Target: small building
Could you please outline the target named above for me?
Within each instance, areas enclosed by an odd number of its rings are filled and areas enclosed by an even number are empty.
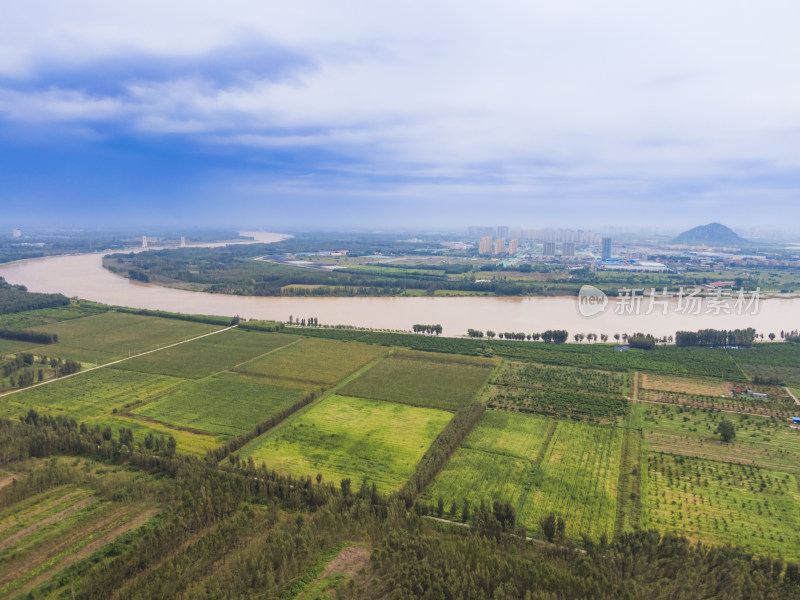
[[[760,399],[768,399],[768,395],[769,394],[756,392],[750,389],[746,390],[747,395],[753,398]]]
[[[795,425],[796,424],[800,425],[800,417],[792,417],[792,421]]]

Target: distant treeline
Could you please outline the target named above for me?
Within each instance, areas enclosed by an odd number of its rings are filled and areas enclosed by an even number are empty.
[[[55,343],[59,340],[57,334],[48,333],[30,330],[26,330],[6,329],[0,329],[0,338],[34,343],[39,344],[48,344]]]
[[[728,330],[705,329],[694,332],[688,331],[679,331],[676,333],[675,342],[677,346],[734,346],[751,347],[755,341],[756,331],[752,328]]]
[[[244,330],[264,332],[277,332],[283,330],[285,326],[283,322],[274,321],[252,320],[242,321],[238,322],[238,327]]]
[[[69,299],[65,296],[61,294],[54,294],[36,293],[28,292],[25,286],[8,284],[3,278],[0,278],[0,314],[5,314],[25,311],[46,308],[50,308],[69,304]]]

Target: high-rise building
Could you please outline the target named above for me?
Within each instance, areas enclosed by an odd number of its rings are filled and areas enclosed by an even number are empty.
[[[575,242],[565,242],[562,246],[562,256],[567,257],[575,257]]]
[[[601,260],[609,260],[611,257],[612,241],[612,237],[603,237],[601,241]]]
[[[515,238],[510,240],[509,247],[509,254],[512,255],[516,255],[518,252],[518,240]]]
[[[12,229],[12,237],[15,238],[20,238],[22,234],[21,230],[17,229]]]
[[[479,239],[479,254],[484,255],[492,255],[492,236],[484,236]]]
[[[545,241],[543,249],[543,255],[548,256],[555,256],[555,246],[556,246],[554,241]]]
[[[502,255],[506,253],[505,238],[500,237],[494,241],[494,255]]]
[[[509,227],[507,226],[497,226],[496,231],[496,236],[499,238],[508,238],[509,236]]]

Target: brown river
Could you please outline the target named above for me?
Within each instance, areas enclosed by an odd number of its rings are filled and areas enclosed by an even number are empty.
[[[444,335],[463,335],[470,328],[500,332],[538,332],[548,329],[566,329],[570,334],[579,333],[608,334],[642,332],[662,336],[674,335],[677,330],[694,330],[704,328],[730,329],[752,327],[765,334],[800,328],[800,299],[771,298],[754,303],[750,296],[746,305],[735,305],[736,296],[714,305],[693,306],[687,302],[682,306],[674,299],[653,303],[647,298],[637,302],[609,298],[605,309],[591,317],[583,316],[576,297],[349,297],[345,298],[249,297],[186,291],[127,280],[102,268],[102,253],[87,254],[34,259],[0,265],[0,275],[10,283],[24,285],[33,292],[59,292],[66,295],[116,305],[176,312],[281,320],[315,317],[323,324],[346,324],[378,329],[409,330],[414,323],[442,324]],[[280,236],[261,234],[259,241],[276,241]]]

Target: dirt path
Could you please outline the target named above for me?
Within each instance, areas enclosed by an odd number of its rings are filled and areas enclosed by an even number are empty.
[[[92,503],[95,501],[95,497],[90,496],[46,518],[23,529],[0,542],[0,551],[1,551],[23,538],[43,527],[62,519]]]
[[[800,406],[800,400],[788,387],[784,387],[785,390],[790,397],[794,400],[796,404]]]
[[[143,352],[107,363],[79,371],[79,372],[34,384],[26,387],[5,392],[0,394],[0,398],[23,391],[46,385],[72,377],[74,377],[100,369],[115,365],[123,362],[170,348],[223,332],[235,328],[235,325],[192,338]]]

